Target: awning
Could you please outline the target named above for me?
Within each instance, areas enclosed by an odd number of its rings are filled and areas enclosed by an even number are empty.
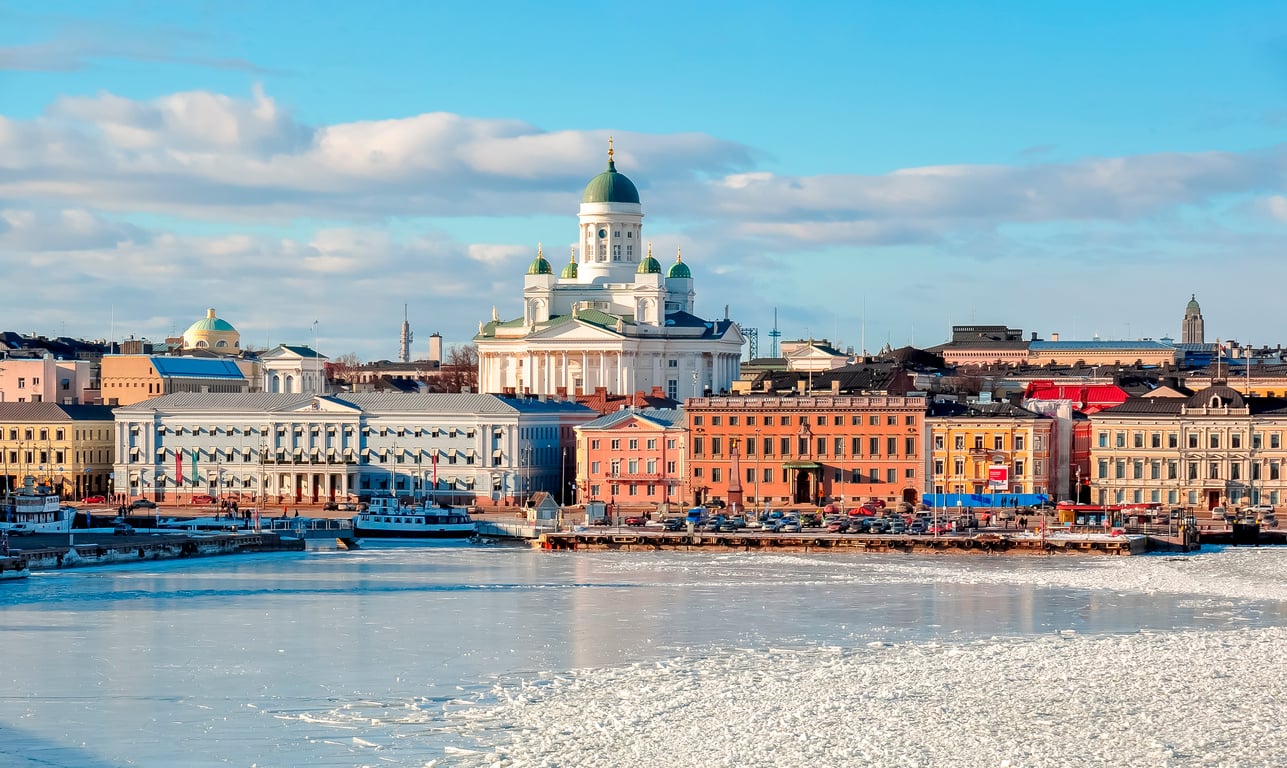
[[[787,469],[801,469],[810,470],[819,469],[821,465],[815,462],[807,461],[787,461],[789,462],[784,462],[782,466]]]

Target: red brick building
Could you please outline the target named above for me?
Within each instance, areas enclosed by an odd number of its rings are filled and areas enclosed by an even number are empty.
[[[686,500],[699,504],[715,499],[729,500],[731,484],[735,499],[739,489],[746,507],[759,508],[796,504],[819,505],[834,501],[850,505],[871,498],[916,502],[924,491],[927,447],[926,398],[917,396],[745,396],[692,398],[685,402],[689,432]],[[734,470],[740,483],[730,483]]]

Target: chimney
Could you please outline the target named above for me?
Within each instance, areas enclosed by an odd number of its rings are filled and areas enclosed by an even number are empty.
[[[1057,342],[1060,340],[1060,336],[1057,332],[1051,334],[1051,341],[1053,342]]]
[[[1038,340],[1037,336],[1037,332],[1033,331],[1032,333],[1031,331],[1031,341],[1036,341]]]
[[[838,378],[833,378],[831,382],[831,387],[830,387],[832,395],[838,395],[840,391],[840,382]]]
[[[804,378],[797,380],[797,392],[802,395],[807,394],[808,392],[808,381]]]

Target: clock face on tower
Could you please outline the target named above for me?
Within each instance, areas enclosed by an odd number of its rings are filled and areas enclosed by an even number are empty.
[[[608,232],[604,229],[599,229],[598,234],[599,238],[606,238]]]

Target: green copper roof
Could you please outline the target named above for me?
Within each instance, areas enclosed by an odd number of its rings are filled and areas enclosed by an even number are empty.
[[[570,261],[564,267],[561,274],[561,279],[575,279],[578,275],[578,266],[574,261]]]
[[[610,158],[608,164],[607,169],[590,180],[583,192],[582,203],[640,203],[639,194],[633,182],[627,177],[616,170],[614,161]]]
[[[637,274],[660,274],[662,270],[658,261],[650,255],[641,261],[637,270]]]
[[[675,278],[692,279],[691,272],[687,264],[683,263],[678,257],[676,262],[670,266],[667,274],[667,278]]]
[[[235,328],[231,324],[224,320],[217,318],[204,318],[194,323],[188,328],[188,332],[205,331],[228,332],[235,332]]]
[[[1200,308],[1196,298],[1195,294],[1191,294],[1191,299],[1186,306],[1186,314],[1196,314],[1200,313]]]
[[[552,274],[552,268],[548,261],[543,258],[543,256],[539,255],[530,265],[527,271],[528,275]]]

